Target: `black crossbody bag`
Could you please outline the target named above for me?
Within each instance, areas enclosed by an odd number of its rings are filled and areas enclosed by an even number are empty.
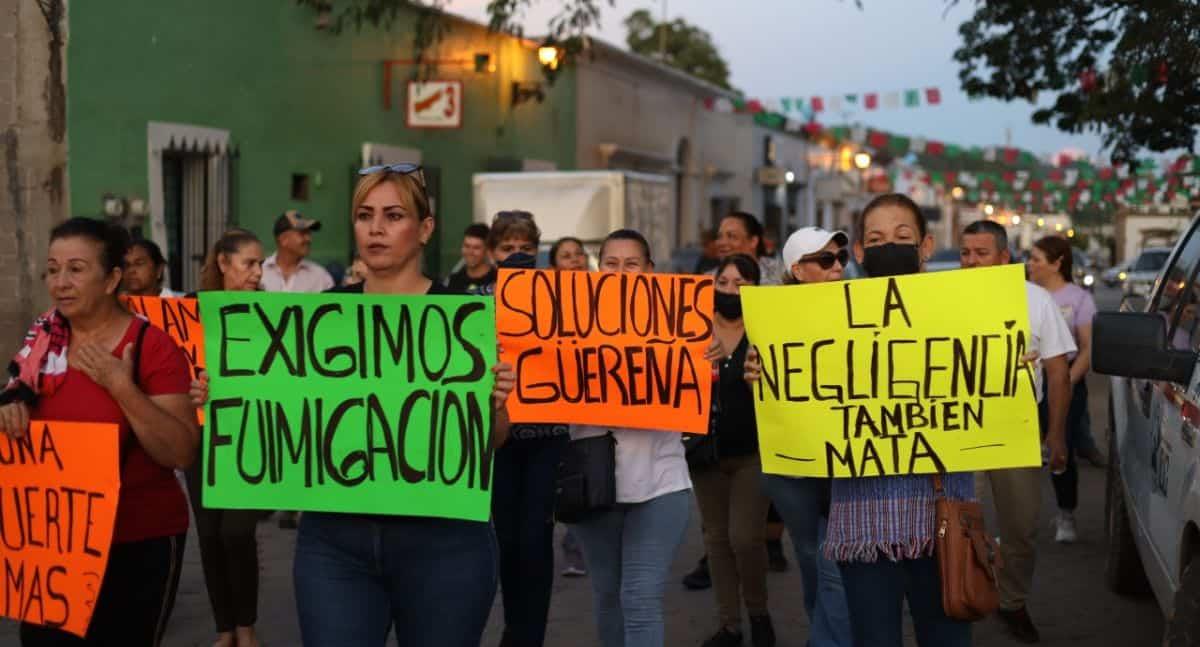
[[[616,438],[610,431],[603,435],[572,440],[564,449],[557,473],[554,512],[556,520],[565,523],[578,523],[609,510],[616,504],[615,459]]]

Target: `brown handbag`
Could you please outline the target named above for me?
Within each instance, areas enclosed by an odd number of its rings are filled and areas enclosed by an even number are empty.
[[[980,620],[995,611],[999,605],[997,579],[998,571],[1003,565],[996,543],[986,532],[982,507],[978,502],[952,500],[946,497],[940,474],[935,474],[933,478],[936,500],[935,552],[939,565],[944,613],[951,618],[967,621]]]

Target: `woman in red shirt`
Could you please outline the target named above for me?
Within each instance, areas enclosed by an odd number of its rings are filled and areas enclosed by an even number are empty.
[[[13,366],[27,368],[10,380],[0,401],[0,431],[16,438],[25,435],[30,419],[110,423],[119,425],[121,487],[109,560],[86,638],[80,639],[53,628],[29,624],[21,626],[21,643],[27,647],[50,645],[117,645],[154,647],[159,644],[174,603],[188,522],[187,502],[173,471],[190,465],[196,454],[200,436],[189,395],[190,375],[186,357],[166,333],[131,315],[117,299],[128,236],[124,230],[92,219],[73,218],[52,229],[44,280],[55,309],[43,316],[27,337],[29,353],[18,354]]]

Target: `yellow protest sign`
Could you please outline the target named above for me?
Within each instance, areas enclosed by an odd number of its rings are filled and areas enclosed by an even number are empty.
[[[1040,465],[1040,443],[1032,369],[1020,362],[1030,345],[1028,306],[1022,266],[1013,265],[929,274],[781,287],[743,287],[741,291],[747,333],[762,359],[762,377],[754,390],[763,471],[783,475],[844,477],[986,470]]]

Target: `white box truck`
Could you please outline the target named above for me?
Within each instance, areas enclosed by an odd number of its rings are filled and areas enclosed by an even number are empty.
[[[670,271],[671,254],[677,243],[675,182],[672,177],[622,171],[564,171],[560,172],[479,173],[473,176],[474,221],[489,224],[497,211],[522,210],[533,213],[542,234],[542,253],[556,240],[565,236],[573,236],[583,241],[594,266],[599,245],[610,231],[622,228],[635,229],[647,237],[659,271]],[[546,266],[547,258],[539,258],[539,267]]]

